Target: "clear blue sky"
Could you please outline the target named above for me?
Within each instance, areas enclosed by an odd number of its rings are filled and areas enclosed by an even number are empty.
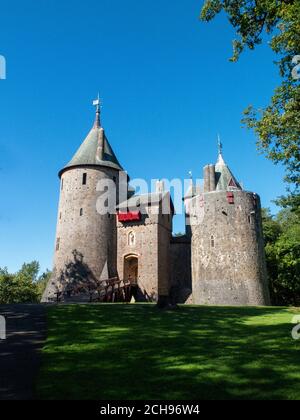
[[[0,18],[0,55],[5,55],[7,62],[7,81],[0,80],[0,167],[1,189],[0,226],[0,266],[7,266],[12,271],[17,270],[24,261],[39,260],[42,268],[51,268],[55,230],[59,188],[58,171],[71,157],[91,127],[95,114],[91,104],[99,89],[103,100],[102,121],[109,139],[119,159],[132,178],[185,178],[191,169],[195,177],[202,177],[202,166],[216,160],[216,136],[219,131],[223,140],[225,158],[238,179],[243,181],[245,188],[258,192],[261,196],[263,205],[276,209],[270,201],[284,192],[283,169],[275,166],[256,152],[254,135],[241,127],[242,110],[251,103],[258,107],[266,105],[278,80],[277,69],[273,63],[273,57],[267,46],[261,46],[253,53],[245,53],[237,64],[229,63],[233,30],[223,15],[208,25],[197,20],[203,1],[199,0],[89,0],[2,0]],[[177,216],[175,230],[183,230],[183,219]]]

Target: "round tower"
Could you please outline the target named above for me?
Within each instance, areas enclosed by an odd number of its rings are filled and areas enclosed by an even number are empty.
[[[57,223],[53,272],[42,299],[45,302],[55,299],[57,293],[65,290],[68,283],[77,279],[81,281],[86,279],[91,281],[111,278],[117,275],[116,259],[117,243],[117,236],[115,215],[110,212],[103,214],[97,210],[97,201],[100,195],[99,188],[99,181],[110,180],[115,184],[117,191],[119,183],[119,174],[122,169],[108,141],[100,122],[100,98],[93,103],[96,107],[96,115],[94,126],[69,163],[59,172],[60,182],[60,194]]]
[[[243,190],[224,161],[220,144],[219,157],[216,166],[205,167],[204,176],[210,178],[204,180],[205,192],[197,196],[193,200],[190,212],[194,222],[192,226],[192,269],[193,303],[198,304],[225,305],[269,305],[270,301],[267,280],[262,229],[260,200],[257,194]]]

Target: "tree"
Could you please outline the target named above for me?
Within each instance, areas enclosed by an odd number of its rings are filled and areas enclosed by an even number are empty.
[[[7,268],[3,268],[2,270],[0,267],[0,304],[4,304],[15,303],[17,300],[17,286],[15,281],[15,277],[11,274],[9,274]]]
[[[265,246],[269,283],[272,302],[277,305],[300,305],[300,245],[299,241],[300,233],[300,227],[299,218],[296,213],[287,208],[280,211],[276,217],[273,217],[268,209],[263,209],[262,215],[263,217],[263,229],[265,240]]]
[[[8,272],[7,268],[1,269],[0,267],[0,304],[28,303],[32,303],[39,302],[40,298],[40,293],[38,283],[39,264],[36,260],[28,264],[23,264],[22,268],[16,273],[12,274]]]
[[[300,136],[300,76],[298,72],[300,59],[300,0],[206,0],[201,12],[201,20],[210,21],[218,14],[223,11],[227,14],[230,22],[236,31],[237,37],[233,42],[234,52],[231,61],[236,61],[245,48],[253,49],[262,42],[263,36],[267,35],[270,39],[270,46],[279,58],[277,63],[282,79],[282,83],[276,90],[268,106],[264,109],[256,110],[251,105],[246,109],[244,121],[247,127],[253,129],[257,136],[257,145],[259,150],[275,163],[282,163],[286,169],[286,175],[285,179],[288,183],[289,198],[290,204],[296,200],[299,204],[299,186],[300,180],[299,176]]]
[[[48,270],[45,271],[45,272],[41,274],[37,280],[37,289],[38,287],[39,300],[41,300],[43,294],[50,279],[52,272]]]
[[[282,232],[282,228],[280,223],[276,220],[274,218],[271,214],[270,209],[262,208],[262,214],[263,232],[265,243],[265,245],[272,244],[274,244]]]

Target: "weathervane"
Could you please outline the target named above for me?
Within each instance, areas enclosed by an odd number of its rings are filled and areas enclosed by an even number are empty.
[[[219,155],[222,155],[223,147],[220,136],[218,133],[218,151]]]
[[[93,105],[96,106],[96,112],[100,112],[100,110],[101,102],[99,92],[97,98],[97,99],[93,101]]]
[[[94,125],[94,128],[99,128],[101,126],[100,119],[100,114],[101,102],[99,92],[98,95],[97,99],[93,101],[93,106],[97,107],[96,108],[96,117]]]

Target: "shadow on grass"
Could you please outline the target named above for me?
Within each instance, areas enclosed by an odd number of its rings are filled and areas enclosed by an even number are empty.
[[[227,399],[300,399],[300,344],[291,338],[291,320],[294,313],[290,309],[278,308],[180,307],[179,311],[163,312],[148,304],[130,305],[73,305],[52,307],[48,309],[48,338],[43,354],[43,364],[38,384],[38,397],[45,399]]]

